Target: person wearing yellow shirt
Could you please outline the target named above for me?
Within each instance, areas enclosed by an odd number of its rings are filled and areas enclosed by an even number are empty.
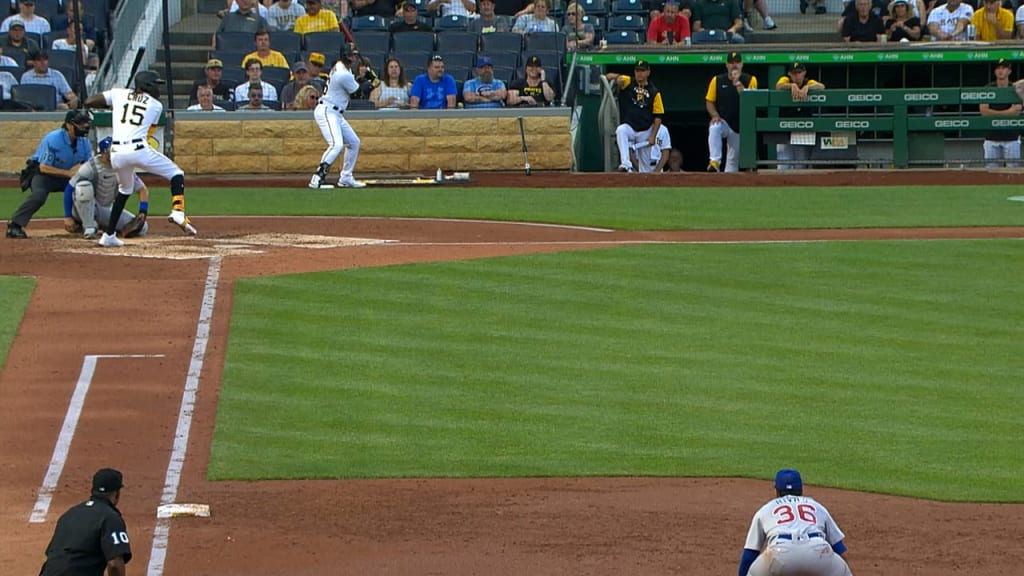
[[[990,42],[1000,40],[1009,40],[1013,38],[1014,28],[1014,13],[1002,7],[1000,0],[984,0],[982,8],[974,12],[970,22],[975,26],[977,40]]]
[[[270,48],[270,35],[268,31],[262,30],[255,33],[255,39],[256,51],[248,54],[242,59],[242,63],[246,62],[253,58],[258,59],[261,63],[263,68],[272,67],[290,68],[290,65],[282,53]]]
[[[294,28],[294,32],[301,34],[316,32],[335,32],[340,31],[340,29],[337,17],[332,11],[322,10],[322,5],[321,0],[306,0],[306,14],[297,19]]]

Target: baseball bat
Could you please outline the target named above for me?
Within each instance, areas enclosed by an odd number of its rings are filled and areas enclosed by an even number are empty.
[[[531,175],[531,168],[528,159],[528,150],[525,136],[524,119],[521,115],[518,119],[524,157],[524,169],[527,176]]]
[[[339,27],[341,32],[345,37],[347,42],[351,43],[358,51],[358,47],[354,38],[349,29],[343,20],[339,18]]]
[[[130,88],[135,75],[138,71],[145,53],[145,47],[141,47],[137,50],[127,82],[125,87]]]

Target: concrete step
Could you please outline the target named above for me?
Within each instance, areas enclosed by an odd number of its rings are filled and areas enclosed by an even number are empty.
[[[171,48],[172,62],[193,63],[203,66],[208,60],[210,49],[209,45],[188,45],[172,44]],[[156,53],[156,60],[161,61],[166,60],[165,52],[163,48],[159,48]]]

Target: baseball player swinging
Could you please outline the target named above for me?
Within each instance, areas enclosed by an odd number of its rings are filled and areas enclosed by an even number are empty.
[[[117,176],[111,165],[110,152],[112,137],[106,137],[98,143],[98,154],[82,165],[70,180],[64,191],[65,227],[69,232],[76,230],[79,224],[84,228],[84,238],[95,239],[99,227],[106,228],[110,219],[113,204],[118,192]],[[122,237],[132,237],[144,235],[149,230],[144,218],[136,219],[135,215],[125,209],[115,227]],[[140,178],[135,174],[134,179],[133,190],[139,193],[140,203],[140,213],[145,214],[148,209],[148,190]]]
[[[825,507],[813,499],[802,495],[802,481],[799,471],[791,469],[782,469],[777,472],[775,479],[776,498],[763,505],[755,514],[750,527],[739,566],[738,576],[853,576],[842,555],[848,550],[843,541],[845,536]]]
[[[148,144],[149,129],[158,121],[163,110],[163,106],[159,99],[159,85],[164,83],[156,73],[145,70],[137,73],[134,79],[135,89],[114,88],[86,100],[86,107],[112,108],[113,137],[111,151],[111,164],[117,175],[119,193],[113,203],[109,222],[99,242],[100,246],[115,247],[124,246],[123,241],[116,236],[116,225],[133,190],[136,170],[156,174],[170,181],[173,208],[167,220],[177,225],[186,233],[196,235],[196,230],[185,213],[184,186],[184,172],[172,161]]]
[[[353,172],[359,152],[360,140],[343,115],[349,103],[351,95],[359,91],[360,87],[352,72],[352,68],[358,65],[359,55],[352,44],[347,43],[341,48],[340,57],[331,70],[326,89],[314,111],[314,118],[327,144],[327,148],[321,158],[318,168],[307,186],[314,189],[335,187],[325,182],[328,170],[344,149],[344,159],[338,186],[348,188],[365,188],[365,183],[355,180]]]

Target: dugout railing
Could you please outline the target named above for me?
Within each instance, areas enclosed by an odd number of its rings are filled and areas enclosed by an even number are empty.
[[[1024,127],[1024,116],[983,116],[965,111],[983,104],[1021,103],[1013,88],[966,87],[961,88],[829,90],[811,92],[807,101],[794,101],[789,91],[777,90],[745,90],[741,96],[741,138],[739,163],[742,170],[777,165],[773,151],[762,145],[767,135],[769,141],[777,142],[795,133],[809,138],[813,133],[816,150],[841,150],[865,135],[874,142],[885,141],[891,144],[891,165],[897,169],[941,163],[943,158],[915,158],[910,148],[915,144],[915,135],[931,135],[959,139],[990,130],[1021,131]],[[786,110],[799,107],[813,109],[813,115],[802,117],[787,117]],[[854,164],[863,163],[859,158],[846,161],[840,159],[826,160],[810,163]]]

